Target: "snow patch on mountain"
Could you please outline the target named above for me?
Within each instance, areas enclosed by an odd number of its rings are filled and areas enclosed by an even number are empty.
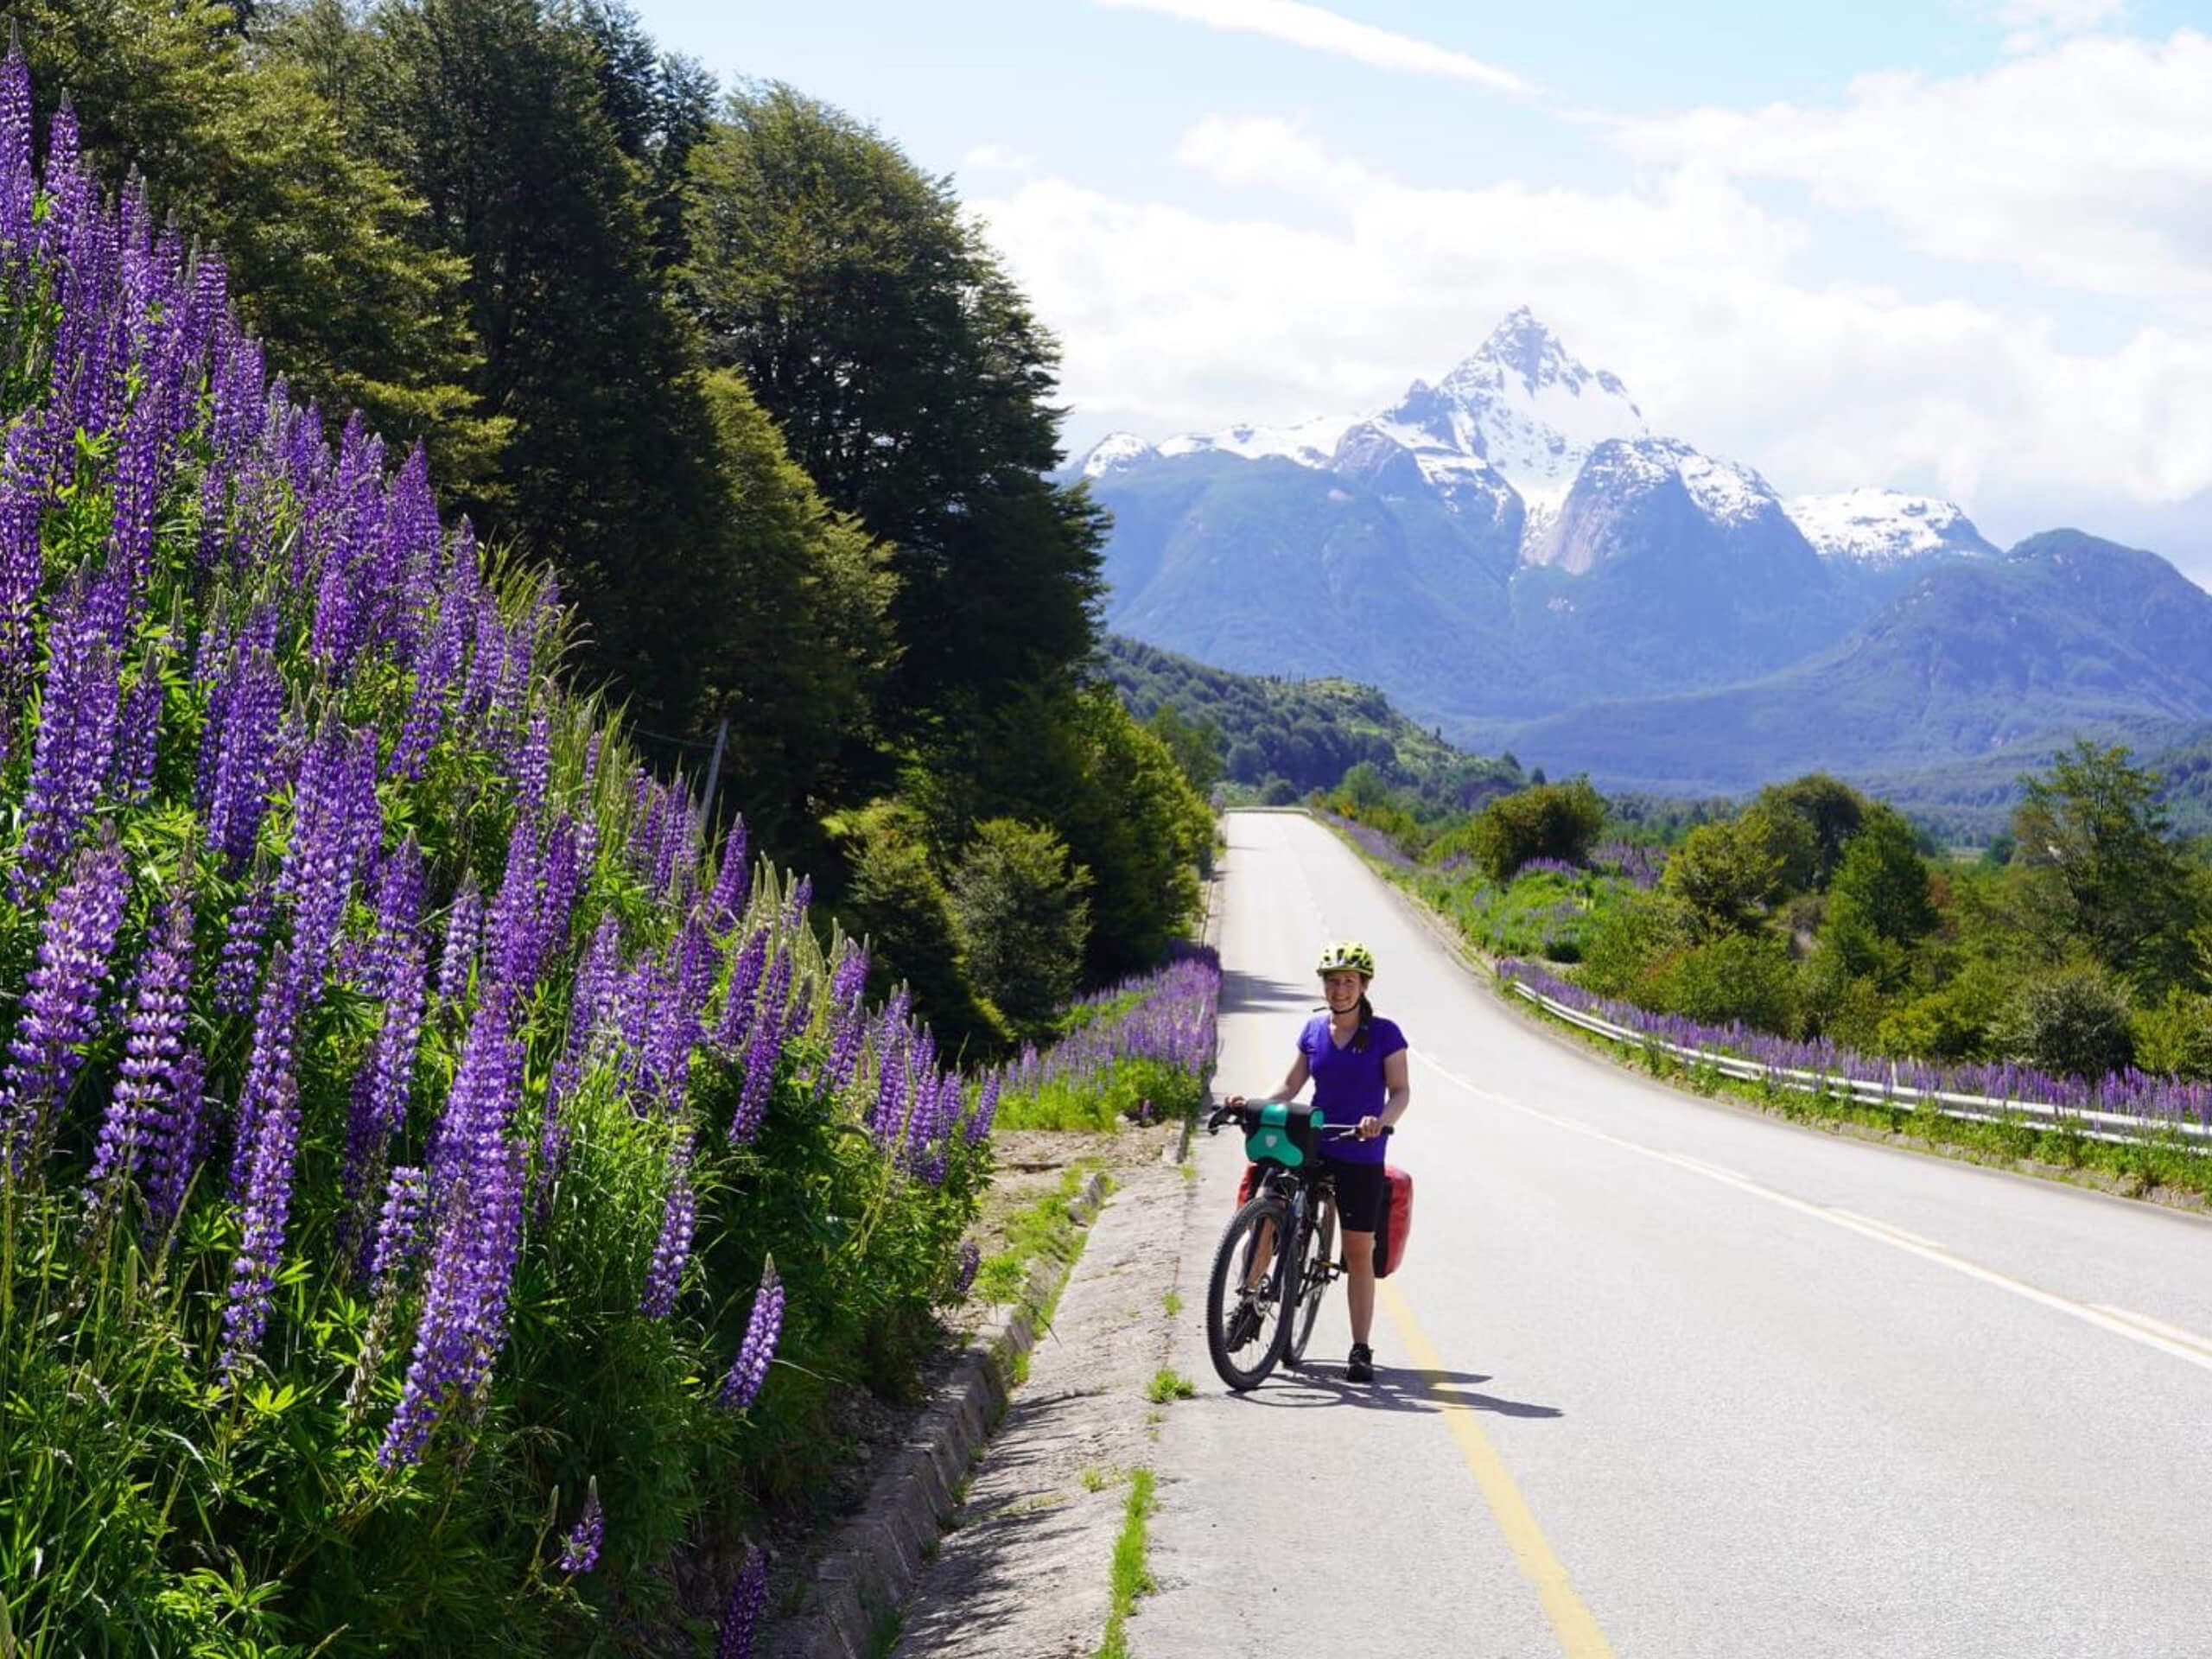
[[[1787,513],[1823,558],[1847,562],[1873,569],[1885,569],[1938,550],[1982,556],[1995,551],[1955,504],[1939,499],[1872,487],[1846,492],[1793,497],[1783,504]]]
[[[1092,480],[1159,456],[1159,451],[1143,439],[1126,432],[1115,432],[1100,440],[1085,455],[1080,468],[1082,477]]]
[[[1351,418],[1322,416],[1281,428],[1243,423],[1213,434],[1184,434],[1161,442],[1156,452],[1164,456],[1221,452],[1248,459],[1281,458],[1314,469],[1326,467],[1344,432],[1355,423]]]

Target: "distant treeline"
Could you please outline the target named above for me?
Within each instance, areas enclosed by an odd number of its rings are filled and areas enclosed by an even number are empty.
[[[1483,757],[1461,751],[1396,711],[1381,690],[1339,679],[1298,680],[1236,674],[1118,636],[1106,638],[1103,660],[1124,703],[1139,720],[1160,723],[1162,709],[1173,710],[1164,725],[1195,728],[1224,781],[1284,802],[1338,787],[1355,767],[1368,766],[1384,786],[1408,791],[1432,809],[1464,810],[1528,782],[1513,757]]]

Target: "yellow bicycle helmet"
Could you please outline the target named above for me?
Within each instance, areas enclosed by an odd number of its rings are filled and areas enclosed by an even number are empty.
[[[1358,973],[1364,979],[1371,980],[1376,975],[1376,962],[1372,952],[1364,944],[1356,941],[1344,940],[1330,944],[1322,952],[1315,969],[1316,975],[1324,976],[1335,971],[1351,970]]]

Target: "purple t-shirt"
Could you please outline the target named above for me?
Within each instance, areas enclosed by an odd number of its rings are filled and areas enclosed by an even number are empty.
[[[1332,1039],[1329,1014],[1316,1014],[1300,1032],[1298,1050],[1306,1058],[1314,1085],[1314,1105],[1328,1121],[1319,1143],[1325,1155],[1339,1162],[1384,1163],[1386,1141],[1381,1135],[1367,1141],[1334,1136],[1336,1128],[1352,1128],[1362,1116],[1381,1114],[1388,1099],[1383,1063],[1389,1055],[1408,1049],[1408,1041],[1394,1021],[1377,1016],[1370,1020],[1367,1052],[1354,1052],[1349,1039],[1341,1047]]]

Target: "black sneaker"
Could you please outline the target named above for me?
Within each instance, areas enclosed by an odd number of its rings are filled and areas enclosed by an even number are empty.
[[[1346,1381],[1357,1383],[1372,1382],[1375,1375],[1370,1344],[1357,1342],[1351,1346],[1346,1370]]]
[[[1248,1300],[1241,1304],[1230,1318],[1225,1335],[1225,1346],[1233,1352],[1245,1346],[1258,1336],[1262,1323],[1262,1313],[1257,1305]]]

